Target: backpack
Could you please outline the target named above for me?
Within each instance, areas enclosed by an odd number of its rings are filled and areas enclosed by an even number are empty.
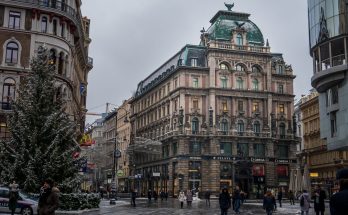
[[[304,205],[304,196],[302,195],[300,199],[300,206],[303,207]]]

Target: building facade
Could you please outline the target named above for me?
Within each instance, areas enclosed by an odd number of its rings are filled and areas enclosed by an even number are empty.
[[[346,0],[308,0],[309,35],[310,47],[310,53],[313,59],[313,67],[312,85],[319,93],[320,127],[320,132],[321,138],[326,139],[328,150],[348,148],[348,120],[346,116],[348,115],[348,101],[347,67],[348,43],[347,39],[348,27],[347,23],[348,17],[346,4]]]
[[[313,92],[310,94],[302,98],[300,108],[302,116],[302,119],[301,123],[303,127],[303,143],[304,147],[301,152],[303,164],[307,164],[310,172],[312,188],[316,185],[320,185],[327,191],[329,195],[337,191],[336,176],[337,170],[347,166],[348,164],[348,151],[328,151],[326,141],[320,138],[320,126],[319,103],[319,96],[317,92]]]
[[[39,46],[44,45],[50,52],[52,63],[56,65],[56,86],[58,90],[57,95],[63,97],[67,102],[66,111],[77,124],[81,133],[83,132],[85,121],[86,106],[87,84],[88,72],[93,68],[93,59],[88,56],[88,48],[91,41],[89,37],[89,30],[90,20],[81,16],[81,0],[64,0],[60,1],[52,0],[39,1],[33,0],[19,0],[15,1],[9,0],[0,0],[0,43],[2,48],[0,51],[0,92],[1,96],[0,117],[0,138],[5,139],[9,137],[7,126],[6,116],[11,110],[11,102],[17,98],[16,92],[23,76],[27,75],[30,68],[30,60],[34,57]]]
[[[198,191],[210,190],[216,194],[224,187],[231,189],[238,184],[251,198],[262,197],[266,188],[281,187],[288,188],[290,169],[295,168],[296,162],[296,144],[294,139],[292,119],[294,110],[293,79],[295,78],[291,66],[285,63],[282,54],[270,52],[268,41],[266,43],[260,30],[249,18],[250,14],[235,12],[229,8],[218,12],[210,21],[211,25],[207,31],[202,30],[200,45],[187,45],[150,75],[139,83],[134,98],[130,101],[132,108],[131,122],[132,130],[131,146],[134,145],[133,151],[134,167],[132,174],[136,175],[135,184],[143,194],[149,189],[157,191],[162,189],[173,195],[177,195],[180,190],[192,189]],[[151,141],[160,141],[162,145],[150,144]],[[160,153],[156,152],[160,146]]]

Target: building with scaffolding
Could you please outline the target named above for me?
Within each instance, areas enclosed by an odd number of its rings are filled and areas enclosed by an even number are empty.
[[[249,18],[250,14],[232,11],[231,5],[227,5],[228,9],[219,11],[210,21],[211,25],[207,30],[201,30],[201,41],[199,45],[187,45],[146,78],[138,84],[134,97],[131,101],[131,141],[129,151],[132,168],[131,175],[134,180],[134,186],[142,193],[146,193],[149,189],[157,191],[163,190],[172,195],[177,195],[180,190],[211,191],[216,194],[224,187],[231,189],[237,185],[252,198],[262,197],[266,188],[281,187],[287,189],[289,182],[289,170],[296,166],[296,143],[293,131],[293,81],[294,77],[292,67],[285,62],[281,53],[271,53],[269,43],[264,41],[263,35],[258,27]]]

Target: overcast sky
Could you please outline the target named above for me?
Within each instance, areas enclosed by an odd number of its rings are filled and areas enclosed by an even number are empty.
[[[89,51],[89,55],[94,58],[94,67],[88,78],[88,86],[87,109],[91,112],[101,113],[105,111],[105,103],[107,102],[118,105],[131,96],[136,89],[138,83],[160,66],[186,44],[198,44],[200,40],[200,31],[203,26],[206,30],[210,25],[209,20],[220,10],[225,10],[224,2],[232,2],[225,0],[83,0],[82,9],[82,14],[91,19],[90,36],[92,40]],[[269,39],[271,52],[282,53],[287,64],[291,64],[294,72],[297,77],[294,82],[295,93],[297,98],[302,94],[307,94],[310,88],[310,78],[312,74],[312,62],[309,54],[307,12],[307,0],[234,0],[235,6],[232,10],[251,14],[250,18],[261,30],[265,39]],[[86,122],[90,122],[95,118],[88,116]]]

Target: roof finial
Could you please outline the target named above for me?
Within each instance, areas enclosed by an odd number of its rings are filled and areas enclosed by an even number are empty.
[[[204,26],[200,32],[203,33],[205,32],[205,29]]]
[[[229,11],[231,11],[234,6],[234,3],[230,4],[224,3],[228,10]]]
[[[269,42],[267,38],[266,43],[266,47],[269,47]]]

